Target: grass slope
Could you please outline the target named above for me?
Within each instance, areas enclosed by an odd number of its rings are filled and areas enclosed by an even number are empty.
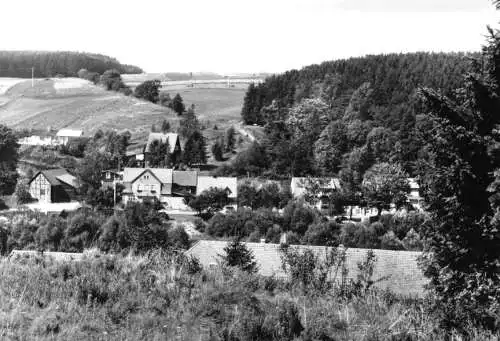
[[[178,120],[177,116],[169,109],[113,92],[108,92],[86,81],[71,79],[54,79],[36,80],[35,87],[31,88],[31,81],[18,82],[6,90],[0,97],[0,122],[16,128],[23,128],[44,129],[50,127],[54,129],[69,128],[83,129],[86,135],[91,135],[99,129],[129,130],[135,135],[149,131],[152,123],[161,121],[165,118],[174,121]]]
[[[97,259],[87,259],[80,262],[54,264],[40,259],[31,261],[16,261],[0,258],[0,340],[231,340],[251,340],[270,341],[295,340],[334,340],[343,341],[392,340],[396,341],[417,340],[425,341],[446,339],[435,318],[427,311],[425,303],[384,293],[373,292],[362,296],[342,297],[337,290],[307,295],[290,284],[238,272],[205,270],[200,273],[189,273],[195,268],[177,258],[157,251],[142,257],[101,256]],[[471,340],[497,340],[498,336],[470,328]]]
[[[33,89],[31,85],[31,80],[10,79],[0,79],[0,122],[16,128],[24,128],[43,129],[50,127],[54,129],[69,128],[83,129],[88,136],[99,129],[129,130],[135,135],[142,135],[149,131],[152,123],[160,123],[163,119],[167,119],[176,125],[179,117],[169,109],[131,97],[124,96],[118,93],[108,92],[86,81],[75,78],[36,80]],[[205,122],[208,128],[213,128],[214,123],[223,129],[239,121],[245,89],[197,88],[173,90],[169,91],[174,96],[179,92],[183,97],[186,105],[195,104],[197,113],[201,121]]]

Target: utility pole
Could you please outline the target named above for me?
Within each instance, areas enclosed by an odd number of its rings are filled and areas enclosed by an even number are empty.
[[[32,88],[34,88],[34,69],[36,68],[32,67],[31,70],[32,68]]]

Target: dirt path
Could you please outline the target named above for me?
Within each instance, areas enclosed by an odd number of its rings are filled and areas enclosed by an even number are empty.
[[[241,122],[239,122],[235,127],[239,134],[240,134],[244,137],[248,138],[251,142],[254,142],[256,139],[252,132],[249,131],[243,128]]]

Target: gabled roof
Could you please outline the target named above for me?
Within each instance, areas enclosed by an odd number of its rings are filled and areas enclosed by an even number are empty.
[[[77,178],[72,175],[65,169],[59,168],[61,169],[56,169],[40,171],[34,175],[34,177],[30,180],[30,184],[39,174],[42,174],[52,186],[57,186],[63,183],[76,188],[78,187],[78,183]]]
[[[161,143],[165,143],[168,141],[169,145],[169,149],[170,153],[174,153],[175,147],[179,139],[178,134],[172,133],[150,133],[148,139],[147,144],[146,142],[145,152],[149,152],[151,147],[151,144],[155,141],[160,141]]]
[[[418,265],[417,260],[421,253],[405,251],[373,250],[376,257],[373,276],[373,280],[377,280],[386,277],[387,279],[374,284],[381,289],[389,289],[397,293],[409,295],[423,295],[423,286],[429,282],[424,276]],[[255,243],[245,243],[248,248],[252,251],[259,268],[259,274],[266,276],[274,276],[284,278],[287,274],[283,271],[279,244]],[[211,264],[215,264],[220,260],[219,255],[224,254],[224,248],[228,243],[224,241],[216,241],[200,240],[190,249],[185,253],[198,258],[203,266],[207,267]],[[346,265],[348,272],[347,279],[356,279],[359,272],[357,263],[365,261],[368,249],[346,249]],[[289,247],[298,248],[302,252],[307,249],[312,250],[319,258],[324,258],[331,248],[316,246],[294,245]]]
[[[196,171],[178,171],[174,170],[173,173],[173,178],[172,182],[175,184],[182,186],[191,187],[195,187],[197,186],[197,182],[198,174]]]
[[[172,183],[172,169],[156,168],[125,168],[123,172],[123,183],[129,183],[134,182],[137,178],[146,172],[153,174],[162,184],[168,183]]]
[[[237,198],[237,177],[223,177],[203,176],[199,176],[197,184],[196,195],[200,195],[204,191],[209,189],[213,187],[221,189],[229,189],[230,193],[229,194],[229,198]]]
[[[80,137],[84,135],[84,134],[83,130],[67,129],[62,129],[57,132],[56,136],[61,137]]]

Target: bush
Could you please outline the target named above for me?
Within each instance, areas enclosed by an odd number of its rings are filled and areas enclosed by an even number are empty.
[[[406,250],[411,251],[422,251],[423,249],[423,243],[418,233],[416,233],[414,229],[411,229],[402,241],[403,244]]]
[[[27,181],[25,180],[23,181],[19,181],[17,182],[14,194],[16,201],[18,205],[21,205],[29,203],[33,201],[33,199],[29,191],[29,187]]]
[[[168,232],[169,245],[175,249],[188,249],[190,245],[189,236],[186,232],[184,228],[180,226],[175,228],[171,228]]]
[[[82,252],[84,248],[90,248],[97,240],[99,229],[102,223],[102,219],[100,217],[86,213],[78,213],[71,219],[65,232],[65,247],[72,252]]]
[[[59,251],[64,240],[66,227],[67,227],[67,220],[61,217],[54,216],[50,216],[46,222],[37,229],[35,237],[36,239],[37,248],[41,250],[55,251]]]
[[[205,232],[206,227],[206,223],[201,218],[197,217],[198,218],[195,218],[193,222],[196,230],[202,233]]]
[[[307,206],[301,201],[292,201],[284,208],[283,217],[283,224],[284,230],[289,231],[295,232],[300,235],[304,235],[304,234],[312,223],[316,220],[318,216],[317,212],[313,209]]]
[[[377,226],[373,224],[367,227],[365,224],[359,224],[349,223],[344,225],[341,229],[341,233],[340,238],[342,244],[347,247],[358,248],[372,248],[376,249],[380,248],[380,241],[376,230]]]
[[[393,231],[388,231],[381,239],[381,247],[382,249],[391,250],[403,250],[405,249],[403,244],[399,238],[397,238],[397,237]]]
[[[323,222],[317,223],[310,225],[308,229],[304,235],[302,239],[303,244],[311,245],[326,246],[338,246],[340,241],[340,236],[341,226],[334,222],[326,221],[328,222]]]
[[[132,241],[132,237],[129,230],[127,228],[127,224],[124,218],[114,215],[109,217],[106,222],[102,225],[99,240],[99,245],[100,249],[107,252],[110,251],[117,251],[126,250],[131,247]]]

